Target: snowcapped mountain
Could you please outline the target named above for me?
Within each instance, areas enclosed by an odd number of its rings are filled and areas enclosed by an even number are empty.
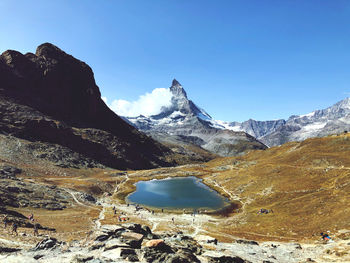
[[[279,145],[289,141],[300,141],[312,137],[319,137],[337,133],[341,133],[350,129],[350,98],[346,98],[330,107],[321,110],[317,110],[304,115],[292,116],[288,119],[284,125],[260,138],[263,141],[270,146]]]
[[[323,110],[317,110],[304,115],[293,115],[286,120],[282,119],[263,121],[258,121],[250,119],[241,123],[239,122],[227,122],[215,120],[206,112],[188,99],[186,92],[178,81],[174,79],[170,90],[172,94],[171,105],[167,107],[163,107],[158,115],[149,116],[125,117],[129,122],[136,127],[164,143],[164,135],[180,137],[182,142],[191,142],[209,151],[223,156],[236,155],[250,149],[261,148],[265,147],[262,143],[269,146],[276,146],[291,141],[300,141],[312,137],[325,136],[331,134],[342,132],[345,130],[350,130],[350,98],[347,98]]]
[[[178,138],[182,138],[180,143],[191,143],[201,147],[213,153],[223,156],[237,155],[252,149],[266,149],[265,145],[258,141],[253,136],[241,131],[234,131],[225,129],[219,124],[211,118],[211,116],[188,99],[186,92],[178,81],[174,79],[170,88],[172,94],[171,105],[162,108],[160,113],[156,115],[150,116],[126,117],[129,122],[142,131],[146,132],[154,138],[159,140],[164,144],[164,134]]]
[[[301,115],[294,115],[285,120],[281,119],[268,121],[261,121],[249,120],[241,123],[237,122],[225,122],[215,121],[226,129],[228,129],[235,131],[244,131],[258,139],[269,146],[276,146],[291,141],[300,141],[308,138],[315,137],[325,136],[330,134],[339,133],[350,129],[350,98],[347,98],[323,110],[317,110],[307,114]]]

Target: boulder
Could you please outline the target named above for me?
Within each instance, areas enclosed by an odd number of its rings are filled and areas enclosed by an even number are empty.
[[[123,232],[121,235],[121,237],[125,239],[130,240],[142,241],[142,240],[144,236],[141,234],[133,232]]]
[[[90,251],[94,250],[99,249],[105,246],[105,243],[96,241],[91,245],[89,246],[88,250]]]
[[[0,246],[0,253],[10,253],[19,251],[22,249],[8,247],[4,247]]]
[[[217,239],[206,235],[198,235],[194,237],[195,240],[199,242],[208,243],[212,243],[217,244]]]
[[[134,248],[141,248],[141,244],[144,237],[142,234],[131,232],[125,232],[121,233],[121,240],[131,247]]]
[[[117,233],[118,232],[123,231],[126,229],[122,227],[117,225],[102,225],[101,227],[101,231],[106,234],[108,235],[112,235]]]
[[[108,259],[113,261],[120,262],[120,258],[127,259],[132,262],[138,261],[138,258],[136,253],[135,250],[128,248],[114,248],[116,249],[109,250],[102,253],[101,256]]]
[[[104,249],[105,251],[108,250],[114,249],[120,247],[129,248],[131,247],[127,244],[118,239],[112,239],[108,241],[105,244],[105,249]]]
[[[143,258],[146,262],[159,263],[198,263],[200,262],[196,256],[189,251],[187,250],[180,249],[176,251],[176,253],[173,252],[170,247],[168,247],[167,251],[157,248],[155,248],[147,247],[143,249]]]
[[[60,244],[60,243],[59,241],[58,243],[56,238],[49,237],[51,238],[47,238],[37,243],[37,244],[33,249],[34,251],[39,250],[49,249],[54,247],[56,244]]]
[[[106,240],[111,236],[106,234],[105,234],[102,234],[98,235],[95,239],[95,241],[99,241],[102,242]]]
[[[165,243],[163,239],[153,239],[155,240],[150,240],[146,242],[145,246],[148,247],[150,247],[157,248],[165,245]]]

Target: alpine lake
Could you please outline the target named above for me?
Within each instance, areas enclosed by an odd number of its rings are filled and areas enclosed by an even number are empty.
[[[130,194],[126,199],[127,203],[137,204],[160,209],[168,209],[175,210],[184,209],[192,211],[219,211],[231,205],[228,199],[218,194],[218,193],[201,182],[201,180],[195,177],[190,176],[188,177],[180,177],[157,180],[143,181],[136,182],[136,191]]]

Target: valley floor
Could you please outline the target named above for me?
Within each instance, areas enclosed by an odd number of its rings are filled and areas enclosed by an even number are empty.
[[[95,239],[111,227],[117,231],[136,231],[134,224],[139,224],[148,231],[148,235],[144,235],[141,247],[134,248],[140,262],[154,262],[147,259],[148,251],[144,244],[148,239],[161,238],[174,250],[184,251],[184,247],[201,248],[199,251],[184,255],[188,259],[194,256],[202,262],[222,262],[219,258],[225,256],[233,258],[238,257],[244,260],[231,262],[317,262],[350,262],[350,227],[349,216],[350,158],[348,154],[350,150],[349,134],[312,139],[299,143],[292,143],[262,151],[255,151],[241,157],[215,159],[209,163],[139,171],[118,171],[110,169],[79,169],[59,168],[55,166],[39,166],[17,163],[15,164],[27,172],[17,175],[17,179],[0,181],[11,192],[6,192],[9,201],[16,188],[14,185],[21,184],[28,191],[34,191],[33,204],[57,206],[63,202],[67,208],[60,210],[50,210],[42,208],[6,206],[0,213],[22,214],[26,216],[33,213],[35,218],[45,229],[39,229],[39,237],[33,236],[33,227],[18,227],[18,236],[10,234],[10,228],[0,228],[0,262],[38,262],[32,258],[40,254],[39,262],[125,262],[110,251],[119,247],[110,248],[110,242],[125,245],[118,234],[108,234],[108,241]],[[197,176],[206,184],[240,205],[234,210],[219,214],[197,214],[193,216],[190,211],[165,211],[144,207],[137,209],[134,205],[125,203],[125,197],[135,189],[134,183],[138,181],[164,178],[178,176]],[[51,249],[27,251],[48,236],[63,242]],[[328,232],[334,242],[321,241],[320,232]],[[257,214],[261,208],[274,211],[267,214]],[[6,160],[0,155],[4,164],[13,165],[13,161]],[[17,252],[4,253],[17,248],[24,249]],[[51,200],[48,205],[41,200]],[[36,194],[35,185],[39,190]]]
[[[243,212],[227,216],[200,214],[192,215],[188,212],[179,211],[175,212],[158,210],[154,212],[149,208],[143,207],[137,211],[135,206],[127,204],[120,198],[122,190],[130,191],[128,183],[151,177],[156,178],[168,177],[170,172],[173,176],[195,175],[188,170],[200,167],[196,165],[179,168],[170,168],[147,171],[134,172],[117,177],[115,189],[109,193],[102,194],[95,204],[82,199],[80,193],[76,189],[82,186],[88,187],[96,178],[110,180],[112,172],[108,171],[100,172],[95,175],[83,178],[79,177],[58,177],[46,178],[45,180],[56,185],[66,185],[69,181],[74,187],[64,188],[73,198],[72,207],[56,211],[49,211],[42,209],[32,209],[24,208],[15,210],[25,215],[33,212],[37,220],[44,226],[56,228],[56,232],[40,230],[40,237],[34,237],[31,229],[19,227],[19,236],[9,235],[10,229],[0,229],[1,236],[0,247],[22,248],[24,251],[8,254],[3,254],[0,258],[0,262],[30,262],[38,252],[24,252],[28,249],[34,247],[36,243],[48,236],[67,242],[54,250],[45,252],[39,262],[70,262],[80,256],[108,259],[118,262],[115,257],[108,256],[104,251],[88,251],[95,234],[102,230],[105,226],[116,225],[140,224],[149,227],[153,234],[176,236],[181,232],[186,236],[197,241],[198,245],[203,247],[202,253],[198,258],[203,262],[211,262],[207,259],[224,256],[238,257],[251,262],[305,262],[312,259],[318,262],[350,262],[348,251],[350,247],[350,230],[344,230],[331,234],[335,241],[331,243],[322,242],[318,237],[311,237],[307,241],[297,237],[293,238],[284,236],[264,235],[260,233],[237,231],[237,236],[229,233],[228,229],[235,217],[243,219]],[[247,241],[241,237],[249,238],[254,236],[254,242]],[[127,221],[119,222],[118,216]],[[229,195],[233,195],[230,191],[223,189]],[[274,216],[269,214],[259,216]],[[215,239],[219,241],[215,244]]]

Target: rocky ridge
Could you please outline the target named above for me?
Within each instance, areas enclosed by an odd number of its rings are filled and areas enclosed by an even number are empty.
[[[74,152],[88,160],[83,166],[96,167],[103,165],[122,169],[131,168],[136,169],[175,165],[171,150],[139,132],[120,118],[107,107],[101,98],[99,89],[95,82],[92,70],[89,66],[51,44],[45,43],[38,47],[35,54],[29,53],[24,55],[19,52],[12,50],[5,51],[0,57],[0,133],[24,139],[33,142],[49,143],[48,150],[41,155],[52,158],[53,145],[57,145],[64,152]]]

